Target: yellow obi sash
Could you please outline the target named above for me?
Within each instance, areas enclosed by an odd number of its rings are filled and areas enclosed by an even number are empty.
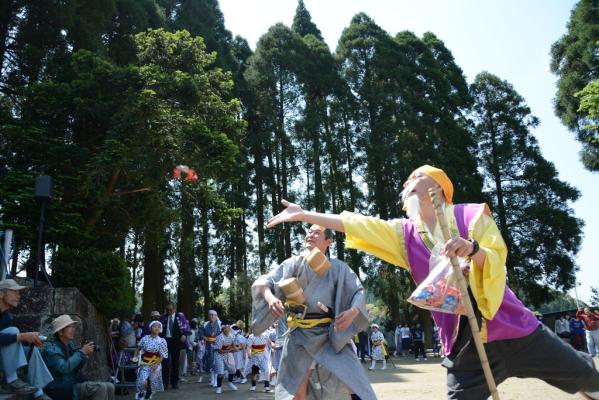
[[[251,356],[259,355],[260,354],[265,353],[265,349],[266,345],[252,345],[251,350]]]
[[[157,363],[157,362],[160,358],[160,353],[158,352],[145,352],[142,354],[141,361],[141,365],[153,365]]]

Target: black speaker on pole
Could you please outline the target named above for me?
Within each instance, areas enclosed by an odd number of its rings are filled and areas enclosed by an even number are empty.
[[[52,198],[52,178],[49,176],[38,176],[35,180],[35,190],[34,195],[36,199],[44,201],[50,201]]]
[[[45,268],[45,260],[42,256],[45,247],[42,240],[45,218],[45,211],[47,206],[49,205],[52,198],[52,178],[49,176],[37,176],[35,182],[34,196],[41,204],[40,218],[38,228],[38,232],[36,266],[36,271],[34,277],[34,287],[37,287],[38,283],[38,273],[41,271],[49,286],[52,287],[49,277]]]

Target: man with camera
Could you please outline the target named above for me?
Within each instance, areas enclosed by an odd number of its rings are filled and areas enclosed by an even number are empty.
[[[55,380],[49,387],[52,392],[60,395],[56,398],[79,400],[113,400],[115,395],[115,386],[109,382],[87,381],[80,380],[80,370],[96,348],[93,342],[87,342],[78,349],[73,341],[77,322],[68,315],[61,315],[52,321],[53,338],[48,341],[43,352],[43,357]]]
[[[0,282],[0,353],[1,369],[5,376],[7,387],[12,393],[20,395],[33,394],[36,400],[52,400],[41,390],[54,379],[45,365],[37,346],[43,345],[38,332],[21,332],[14,325],[9,311],[17,307],[20,300],[20,291],[26,287],[18,285],[13,279],[6,279]],[[18,378],[17,369],[27,365],[28,374],[27,379],[28,383]],[[32,345],[28,362],[22,344]]]

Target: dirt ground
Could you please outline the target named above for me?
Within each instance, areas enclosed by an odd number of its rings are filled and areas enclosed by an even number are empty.
[[[416,362],[413,358],[403,359],[394,358],[396,369],[389,362],[387,370],[367,371],[367,364],[363,364],[369,379],[373,386],[379,400],[437,400],[445,398],[445,369],[441,367],[439,358],[430,358],[426,361]],[[153,400],[201,400],[205,399],[242,400],[274,400],[274,393],[263,393],[263,386],[259,384],[257,392],[249,392],[249,384],[237,385],[239,389],[236,393],[229,391],[223,383],[223,395],[216,395],[211,387],[206,383],[195,383],[195,379],[181,384],[179,390],[170,389],[166,392],[155,395]],[[539,380],[511,378],[499,386],[499,392],[501,400],[521,400],[525,399],[560,400],[581,399],[581,397],[565,393]],[[120,396],[116,399],[134,398],[130,396]],[[595,359],[596,363],[599,367],[599,359]]]

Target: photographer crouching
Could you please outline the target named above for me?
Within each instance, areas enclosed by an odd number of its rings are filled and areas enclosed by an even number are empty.
[[[47,366],[55,380],[48,386],[47,391],[53,393],[62,394],[54,398],[81,400],[113,400],[115,395],[115,386],[109,382],[87,381],[81,379],[80,370],[95,350],[94,342],[87,342],[78,349],[73,340],[77,322],[71,319],[70,315],[61,315],[52,321],[53,336],[44,347],[43,357]]]

